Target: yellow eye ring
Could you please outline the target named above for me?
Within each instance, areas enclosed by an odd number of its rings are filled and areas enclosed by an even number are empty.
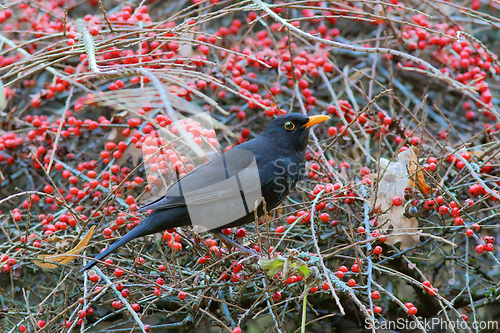
[[[290,131],[294,129],[295,127],[295,125],[291,122],[286,122],[284,125],[285,129]]]

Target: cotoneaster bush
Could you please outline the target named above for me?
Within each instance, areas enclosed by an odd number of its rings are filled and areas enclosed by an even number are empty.
[[[497,232],[499,143],[498,101],[498,31],[500,6],[496,1],[284,2],[244,1],[141,2],[127,5],[93,1],[75,4],[61,0],[6,4],[0,11],[0,73],[5,98],[0,135],[1,224],[0,241],[0,326],[9,331],[38,332],[130,330],[133,325],[145,332],[166,329],[208,331],[213,325],[232,332],[259,331],[294,331],[307,325],[307,331],[333,331],[349,325],[364,326],[366,321],[407,319],[417,324],[435,318],[470,323],[497,318],[498,280]],[[272,118],[291,112],[331,115],[331,120],[316,129],[308,148],[306,177],[291,197],[261,220],[237,229],[223,229],[223,233],[260,252],[263,260],[248,259],[198,229],[180,228],[135,241],[90,272],[78,273],[86,255],[95,254],[141,223],[140,205],[153,199],[157,192],[201,163],[163,134],[166,129],[178,138],[189,136],[196,145],[229,149],[256,136]],[[83,239],[93,226],[95,232],[75,259],[50,269],[34,264],[41,256],[67,253]],[[213,119],[214,128],[186,119],[183,134],[174,118],[207,111]],[[413,159],[404,161],[405,152],[416,152]]]

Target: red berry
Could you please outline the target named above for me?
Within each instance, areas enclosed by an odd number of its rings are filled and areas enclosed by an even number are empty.
[[[131,204],[135,203],[135,198],[133,196],[129,195],[130,196],[127,196],[126,200],[125,200],[128,205],[133,205]]]
[[[356,286],[356,281],[354,279],[350,279],[349,281],[348,279],[348,284],[350,288],[351,286],[351,288]]]
[[[243,266],[239,263],[238,262],[234,262],[232,266],[234,273],[238,273],[242,270]]]
[[[165,231],[162,237],[163,241],[168,242],[172,240],[172,235],[167,231]]]
[[[330,221],[330,217],[328,213],[322,213],[319,218],[320,218],[321,221],[326,223]]]
[[[178,297],[180,300],[184,300],[186,297],[187,296],[185,292],[182,291],[178,293]]]
[[[117,144],[113,142],[107,142],[106,145],[106,150],[110,151],[114,150],[117,146]]]
[[[475,251],[479,254],[483,253],[484,251],[484,245],[480,245],[482,244],[478,245],[475,247]]]
[[[454,220],[454,224],[457,226],[463,225],[464,223],[462,218],[460,217],[455,217]]]
[[[448,213],[448,207],[443,205],[441,207],[440,205],[438,212],[440,213],[438,214],[444,215]]]
[[[371,295],[371,298],[375,300],[379,299],[380,297],[380,293],[377,291],[373,291]]]
[[[136,303],[134,303],[133,305],[132,303],[132,308],[135,312],[139,312],[140,310],[140,304]]]
[[[381,246],[377,246],[374,248],[374,252],[376,255],[380,255],[383,251],[382,247]]]
[[[126,298],[131,295],[130,294],[130,293],[128,289],[124,289],[121,291],[121,295],[125,298]]]
[[[240,237],[245,237],[246,235],[246,230],[243,228],[241,228],[237,230],[237,236]]]
[[[275,301],[279,301],[281,298],[281,293],[279,292],[274,292],[272,296]]]
[[[417,313],[417,309],[416,307],[412,307],[408,309],[408,314],[412,316],[416,314]]]
[[[46,185],[44,188],[44,192],[48,194],[51,194],[54,190],[54,188],[50,185]]]
[[[429,295],[433,296],[437,294],[438,293],[438,289],[437,288],[433,288],[428,290]]]
[[[332,137],[336,135],[337,135],[337,128],[332,126],[333,127],[329,127],[328,130],[328,134],[331,138]]]
[[[403,202],[402,198],[398,196],[396,196],[392,198],[392,201],[393,205],[398,206],[400,206]]]
[[[114,272],[114,275],[117,277],[121,277],[124,273],[124,271],[122,269],[118,268],[116,268]]]
[[[32,107],[37,108],[40,106],[41,102],[39,98],[33,98],[32,100],[31,98],[31,103]]]
[[[275,233],[280,234],[284,233],[285,231],[285,230],[284,226],[279,226],[275,229]]]

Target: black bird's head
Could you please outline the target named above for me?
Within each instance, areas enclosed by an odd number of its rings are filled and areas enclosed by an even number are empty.
[[[266,137],[277,146],[283,148],[295,151],[304,151],[307,145],[309,133],[311,127],[330,118],[329,116],[321,115],[308,116],[297,113],[293,113],[281,116],[280,116],[271,121],[271,122],[260,135]]]

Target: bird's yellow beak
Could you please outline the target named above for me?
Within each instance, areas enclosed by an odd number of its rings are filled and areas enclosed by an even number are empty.
[[[327,120],[331,118],[330,117],[326,115],[315,115],[309,117],[309,120],[303,127],[307,129],[317,124]]]

